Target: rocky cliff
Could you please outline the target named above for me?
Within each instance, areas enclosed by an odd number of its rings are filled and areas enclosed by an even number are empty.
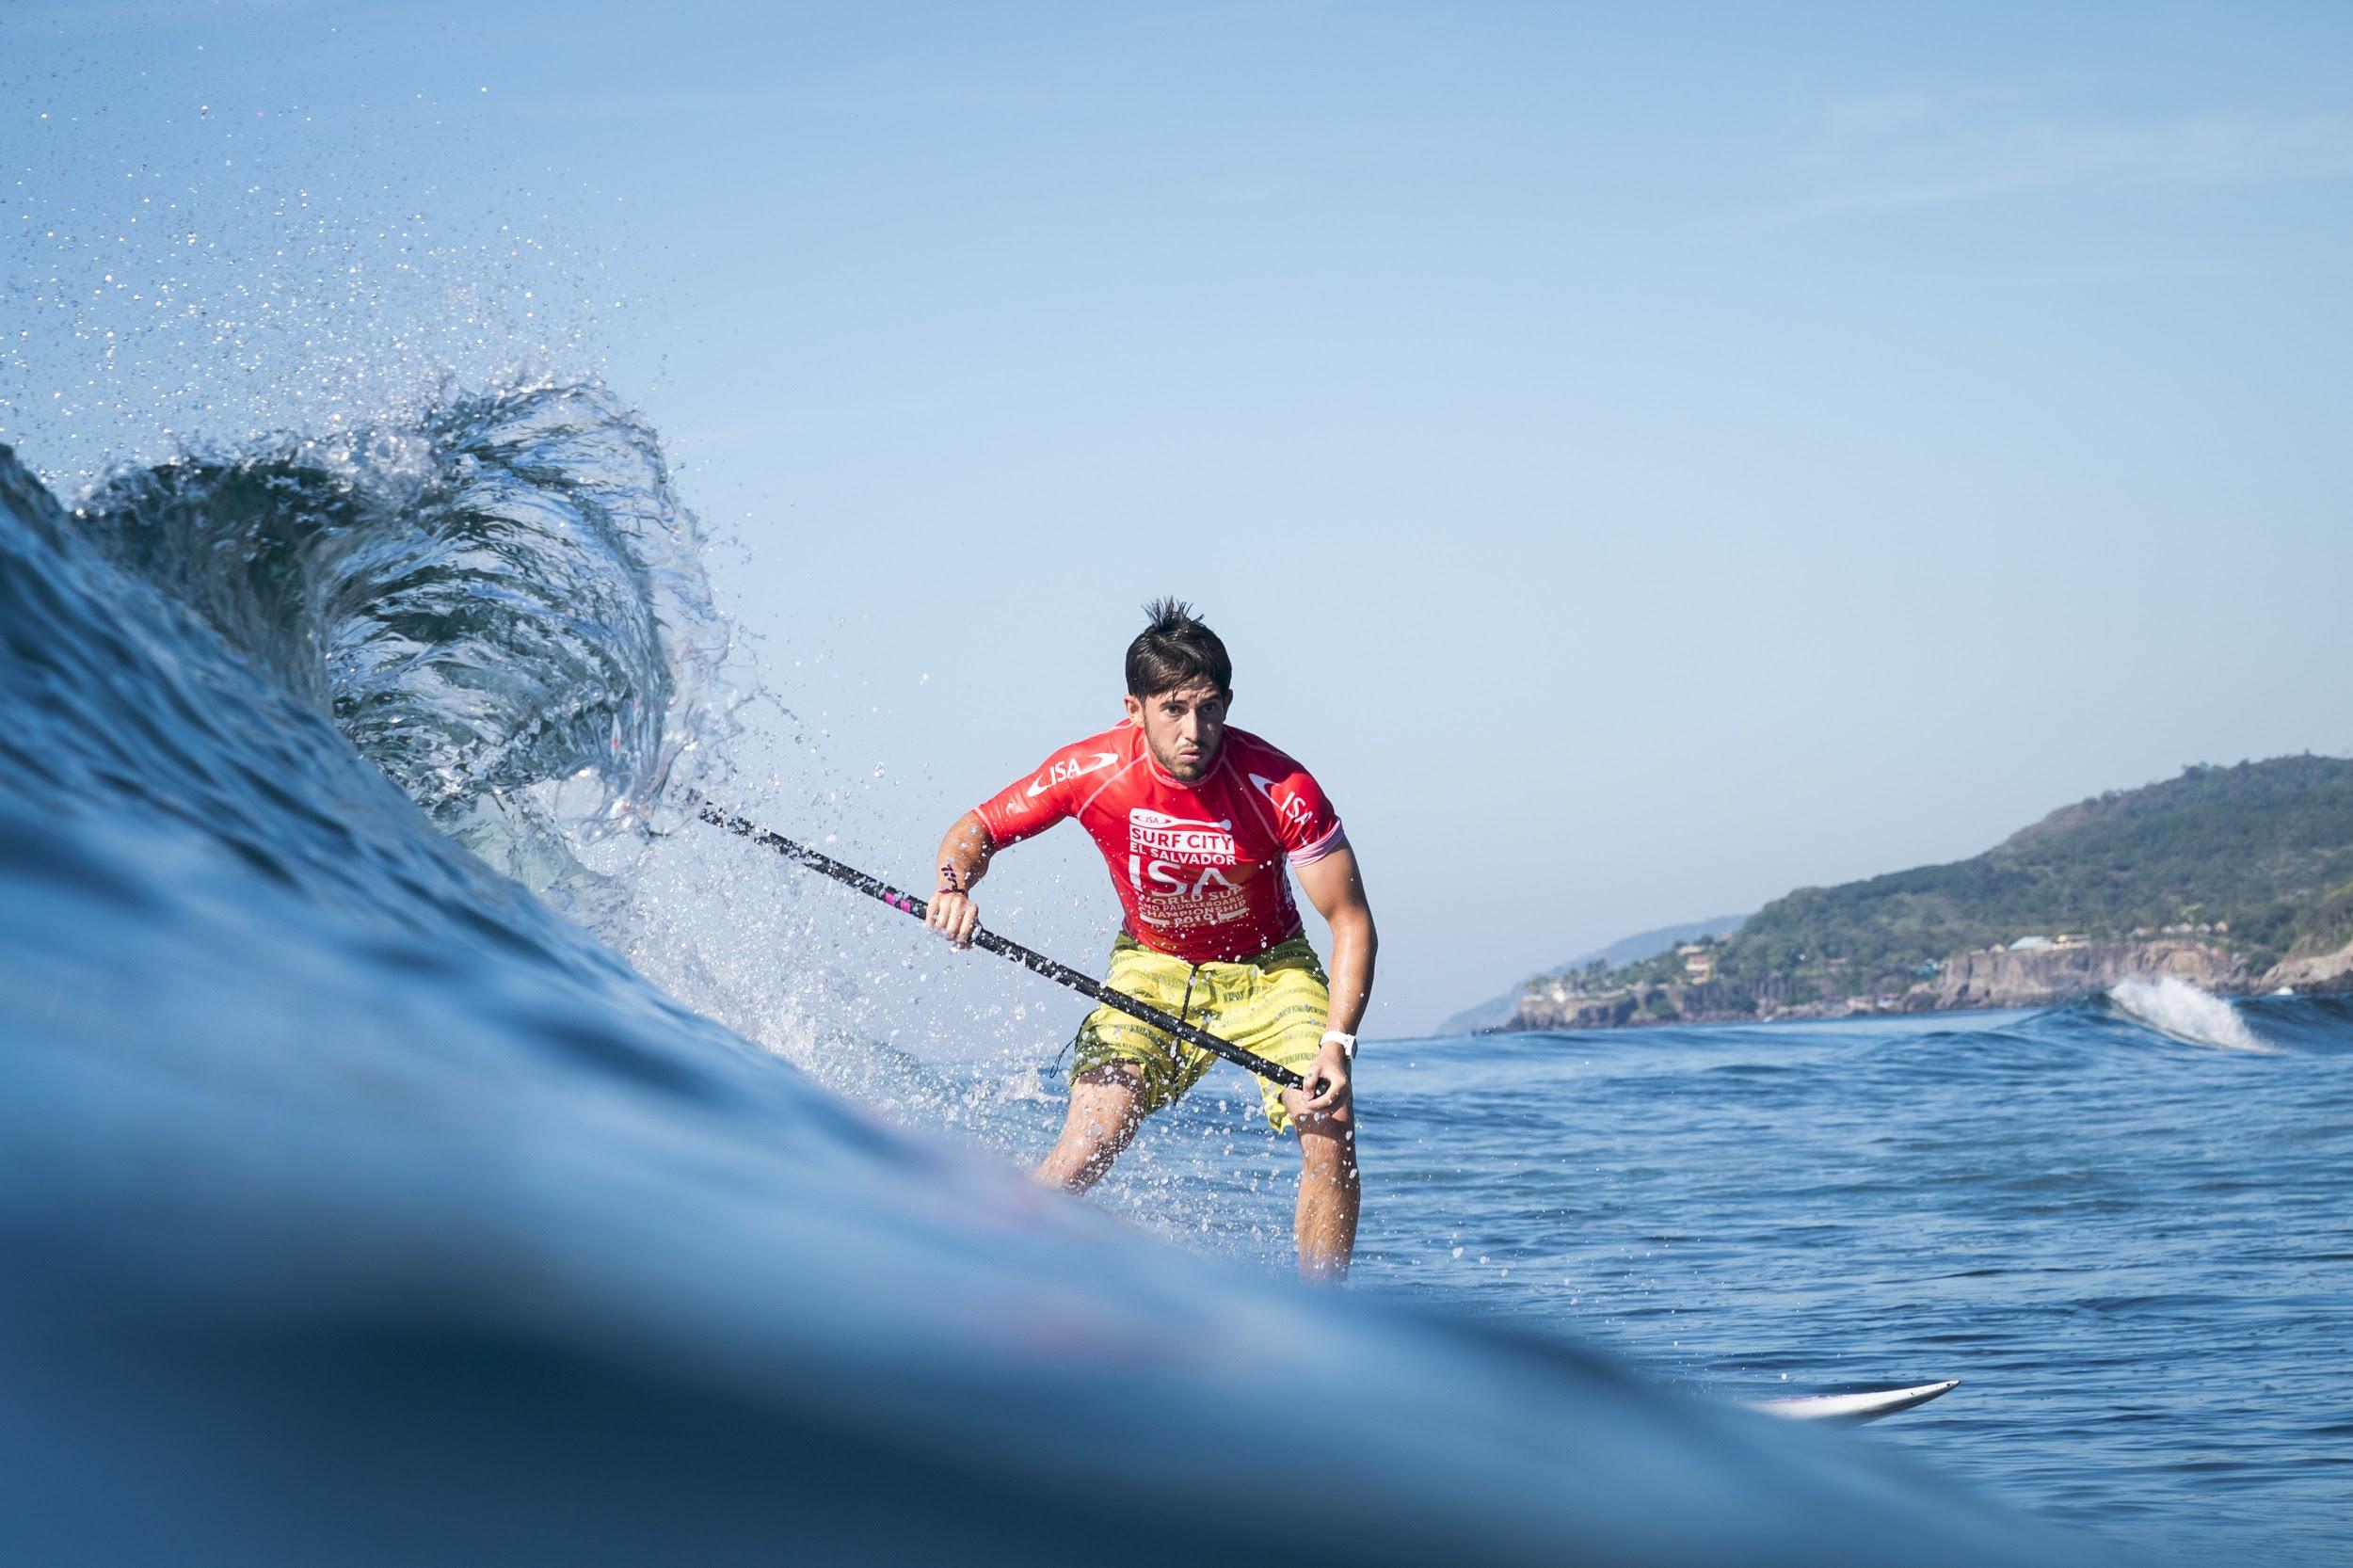
[[[2017,951],[1977,951],[1947,958],[1935,980],[1912,986],[1903,997],[1906,1011],[1941,1011],[2047,1005],[2096,994],[2128,978],[2153,981],[2171,975],[2215,992],[2243,992],[2254,982],[2245,963],[2217,946],[2191,939],[2173,938],[2134,942],[2095,942]]]
[[[2285,988],[2302,992],[2353,991],[2353,942],[2344,946],[2329,952],[2294,952],[2264,976],[2258,988],[2268,991]]]

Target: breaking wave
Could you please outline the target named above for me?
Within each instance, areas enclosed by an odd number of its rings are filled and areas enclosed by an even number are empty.
[[[2276,1048],[2261,1040],[2229,1000],[2209,993],[2184,979],[2169,975],[2153,982],[2128,978],[2113,986],[2107,995],[2114,1007],[2139,1022],[2169,1037],[2191,1044],[2241,1051],[2269,1052]]]
[[[695,520],[676,496],[654,432],[597,385],[548,383],[481,394],[447,394],[411,417],[315,438],[285,437],[113,472],[76,509],[81,529],[117,561],[191,608],[277,685],[328,715],[341,733],[447,830],[494,864],[543,890],[576,892],[592,882],[562,848],[656,816],[664,788],[704,783],[740,696],[726,677],[728,632],[712,606]]]

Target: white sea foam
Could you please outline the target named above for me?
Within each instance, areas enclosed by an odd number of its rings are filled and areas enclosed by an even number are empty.
[[[2164,976],[2154,983],[2133,979],[2122,980],[2109,991],[2110,1000],[2124,1013],[2165,1034],[2188,1043],[2235,1050],[2267,1052],[2275,1049],[2259,1038],[2228,1000],[2206,992],[2193,984],[2174,976]]]

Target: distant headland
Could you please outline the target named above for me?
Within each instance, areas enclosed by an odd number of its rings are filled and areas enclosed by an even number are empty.
[[[2122,980],[2177,977],[2220,994],[2353,990],[2353,760],[2307,755],[2230,766],[2192,766],[2176,778],[2066,806],[1981,856],[1832,888],[1801,888],[1769,904],[1723,936],[1702,936],[1633,963],[1596,957],[1529,980],[1497,1029],[1541,1031],[2047,1005],[2100,992]]]

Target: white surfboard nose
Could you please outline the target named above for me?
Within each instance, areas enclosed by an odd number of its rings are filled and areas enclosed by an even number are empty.
[[[1780,1399],[1748,1403],[1748,1408],[1789,1419],[1860,1422],[1868,1421],[1912,1408],[1936,1399],[1959,1385],[1959,1379],[1918,1384],[1861,1391]]]

